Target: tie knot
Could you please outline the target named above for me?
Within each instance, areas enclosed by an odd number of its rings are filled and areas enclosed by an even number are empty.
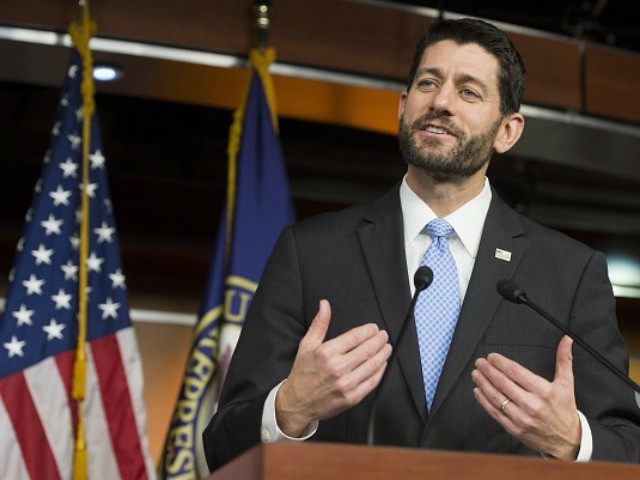
[[[427,224],[426,229],[428,235],[434,239],[440,237],[449,238],[454,230],[452,226],[444,219],[437,218],[431,221]]]

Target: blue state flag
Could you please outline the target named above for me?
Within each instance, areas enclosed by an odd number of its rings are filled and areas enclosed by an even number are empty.
[[[285,167],[277,133],[275,109],[273,105],[273,89],[267,69],[275,56],[272,48],[261,52],[251,51],[251,75],[243,102],[236,112],[229,138],[229,193],[220,221],[207,285],[183,382],[166,442],[162,467],[164,479],[203,477],[208,473],[201,443],[201,433],[213,414],[215,399],[221,385],[249,306],[268,257],[282,229],[293,222],[294,216]]]

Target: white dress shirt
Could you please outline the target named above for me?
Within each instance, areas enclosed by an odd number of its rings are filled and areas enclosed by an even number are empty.
[[[485,178],[484,186],[480,194],[444,218],[452,226],[454,231],[448,241],[449,247],[457,268],[461,303],[464,299],[474,265],[480,242],[482,231],[492,196],[489,180]],[[409,280],[412,296],[416,290],[413,281],[414,273],[420,265],[420,259],[432,242],[431,237],[423,231],[430,221],[438,218],[431,208],[413,192],[406,182],[406,176],[400,187],[400,198],[403,217],[404,235],[404,242]]]
[[[474,198],[444,218],[453,227],[454,232],[449,239],[449,247],[457,267],[461,302],[465,296],[475,262],[485,221],[493,195],[486,176],[482,191]],[[405,176],[400,187],[399,194],[403,218],[404,240],[409,285],[413,296],[415,289],[412,277],[419,266],[421,257],[432,242],[432,238],[423,231],[428,222],[438,217],[426,203],[415,194],[408,185]],[[287,436],[278,427],[275,410],[275,399],[282,382],[271,390],[265,402],[262,418],[261,438],[263,442],[286,441],[303,441],[313,436],[317,430],[318,422],[311,424],[301,437],[295,438]],[[581,444],[577,461],[590,461],[593,449],[591,431],[587,420],[582,413],[578,412],[582,431]]]

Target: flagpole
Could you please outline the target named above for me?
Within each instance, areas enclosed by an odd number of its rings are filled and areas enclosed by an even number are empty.
[[[245,317],[267,259],[282,229],[293,222],[294,217],[283,159],[276,130],[276,114],[274,93],[268,71],[269,64],[275,59],[275,50],[266,44],[269,24],[269,2],[261,1],[255,7],[255,42],[250,52],[246,83],[238,106],[233,114],[227,151],[227,166],[228,178],[226,204],[220,223],[201,311],[183,381],[165,445],[163,461],[163,474],[166,479],[197,478],[196,465],[202,465],[195,443],[201,440],[195,433],[203,423],[209,422],[210,416],[215,411],[214,399],[219,393]],[[196,395],[193,389],[194,382],[203,387]],[[182,405],[193,406],[186,409]]]
[[[249,53],[250,64],[259,75],[263,84],[272,119],[273,127],[277,134],[278,129],[277,112],[275,106],[275,97],[271,80],[268,74],[268,67],[276,58],[275,49],[268,47],[268,37],[270,25],[269,11],[271,3],[269,0],[256,0],[254,5],[255,21],[255,41],[256,45]],[[243,91],[239,107],[234,111],[233,120],[229,133],[229,138],[227,151],[228,163],[226,223],[225,266],[228,261],[231,242],[232,238],[235,206],[237,170],[237,160],[242,132],[242,127],[246,102],[251,82],[250,76]]]
[[[254,6],[255,22],[256,48],[262,52],[268,45],[270,25],[269,10],[271,6],[271,1],[267,0],[256,0]]]
[[[74,454],[73,479],[78,480],[83,480],[87,478],[87,459],[84,426],[84,403],[86,384],[86,365],[87,307],[87,294],[88,280],[87,261],[89,245],[89,196],[88,192],[89,176],[89,158],[91,143],[91,121],[95,108],[93,74],[93,60],[89,44],[90,39],[96,30],[96,26],[90,17],[88,0],[80,0],[79,4],[82,9],[81,20],[73,22],[69,28],[69,32],[76,48],[81,56],[83,65],[81,89],[83,103],[82,160],[81,215],[80,228],[78,306],[78,334],[73,373],[72,396],[76,402],[78,414]]]
[[[256,0],[254,10],[256,18],[256,46],[250,53],[250,60],[251,64],[258,74],[262,82],[270,111],[273,127],[276,133],[278,133],[278,120],[273,83],[268,71],[270,64],[274,62],[276,58],[276,52],[274,48],[269,46],[270,19],[269,15],[271,3],[269,0]]]

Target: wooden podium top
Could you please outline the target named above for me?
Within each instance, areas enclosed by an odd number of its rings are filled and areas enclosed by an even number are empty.
[[[304,442],[300,444],[284,443],[275,443],[256,446],[209,476],[208,480],[256,480],[261,479],[276,480],[333,480],[343,478],[355,480],[423,479],[470,480],[510,480],[516,478],[520,480],[593,480],[597,479],[616,480],[640,480],[640,466],[599,462],[575,463],[512,455],[494,455],[402,448],[372,447],[338,444]]]

